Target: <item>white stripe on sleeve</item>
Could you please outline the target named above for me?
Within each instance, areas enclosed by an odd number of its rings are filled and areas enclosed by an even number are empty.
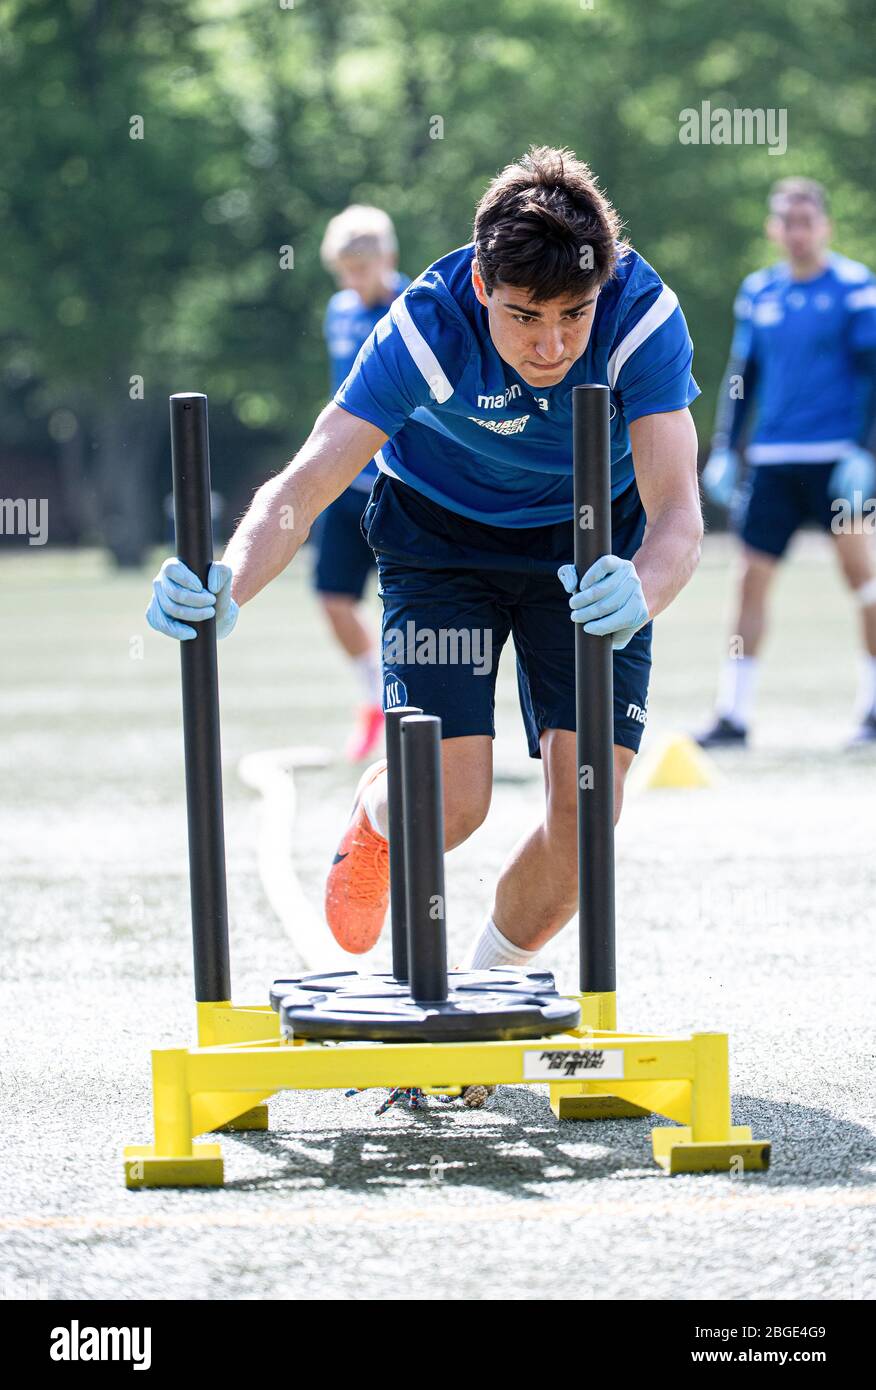
[[[876,283],[848,293],[846,297],[846,307],[853,312],[867,308],[876,307]]]
[[[613,390],[621,370],[630,357],[672,314],[678,306],[677,295],[665,285],[659,296],[643,316],[621,342],[610,357],[607,368],[608,384]]]
[[[855,447],[855,441],[847,439],[812,443],[751,444],[746,451],[746,456],[750,464],[775,464],[822,462],[834,462]]]
[[[391,304],[390,313],[412,358],[428,385],[433,396],[439,404],[444,403],[453,393],[453,389],[430,347],[423,337],[410,315],[403,297],[399,297]]]
[[[400,481],[397,474],[389,465],[386,460],[383,450],[381,449],[375,456],[375,462],[379,471],[384,473]]]

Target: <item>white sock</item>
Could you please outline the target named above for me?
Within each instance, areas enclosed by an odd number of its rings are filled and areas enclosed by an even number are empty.
[[[876,656],[867,655],[862,658],[860,671],[858,697],[856,706],[859,716],[863,719],[871,712],[876,710]]]
[[[735,658],[727,657],[722,668],[716,710],[718,716],[726,718],[747,729],[752,713],[757,679],[759,671],[759,663],[757,657],[747,657]]]
[[[362,799],[362,804],[372,828],[383,838],[388,838],[388,810],[386,796],[386,776],[385,772],[375,777],[365,790]]]
[[[537,951],[525,950],[508,941],[498,929],[490,917],[480,935],[472,944],[460,967],[465,970],[486,969],[501,966],[524,968],[529,965],[537,954]]]
[[[377,654],[374,650],[370,650],[365,653],[352,659],[352,663],[355,669],[362,693],[364,703],[370,706],[382,706],[383,699],[382,692],[382,666]]]

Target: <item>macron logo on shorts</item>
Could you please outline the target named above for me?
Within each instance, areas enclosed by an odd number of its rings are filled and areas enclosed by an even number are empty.
[[[626,717],[639,721],[642,725],[646,725],[647,716],[647,712],[635,703],[631,703],[627,706]]]

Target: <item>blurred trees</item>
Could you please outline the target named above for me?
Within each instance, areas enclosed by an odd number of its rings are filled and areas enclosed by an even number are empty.
[[[705,438],[729,337],[731,297],[742,274],[770,257],[761,237],[765,194],[774,179],[793,172],[821,178],[831,190],[841,250],[874,261],[872,10],[868,0],[742,0],[724,7],[694,0],[493,0],[487,7],[441,0],[130,0],[6,0],[0,6],[0,206],[4,230],[0,277],[0,447],[55,451],[76,531],[105,541],[120,563],[135,563],[158,532],[161,496],[168,486],[166,396],[173,389],[205,389],[212,399],[215,484],[241,506],[254,485],[293,453],[325,399],[327,374],[319,325],[330,286],[317,252],[326,219],[350,200],[377,202],[395,217],[409,275],[468,237],[475,202],[491,174],[532,142],[566,143],[591,162],[627,222],[632,241],[680,295],[696,342],[696,373],[707,395],[696,411]],[[777,157],[762,146],[680,145],[679,112],[705,100],[714,106],[787,109],[788,151]]]

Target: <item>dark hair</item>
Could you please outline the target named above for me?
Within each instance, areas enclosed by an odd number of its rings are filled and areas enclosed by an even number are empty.
[[[621,220],[588,167],[568,149],[534,145],[518,162],[509,165],[495,177],[477,205],[474,224],[474,242],[479,269],[488,294],[498,282],[526,289],[534,302],[564,297],[601,286],[613,275],[623,244],[618,242]]]
[[[810,201],[821,213],[828,214],[828,202],[826,192],[823,186],[815,180],[798,176],[789,176],[775,183],[771,189],[768,202],[769,210],[774,213],[779,212],[779,205],[789,202]]]

